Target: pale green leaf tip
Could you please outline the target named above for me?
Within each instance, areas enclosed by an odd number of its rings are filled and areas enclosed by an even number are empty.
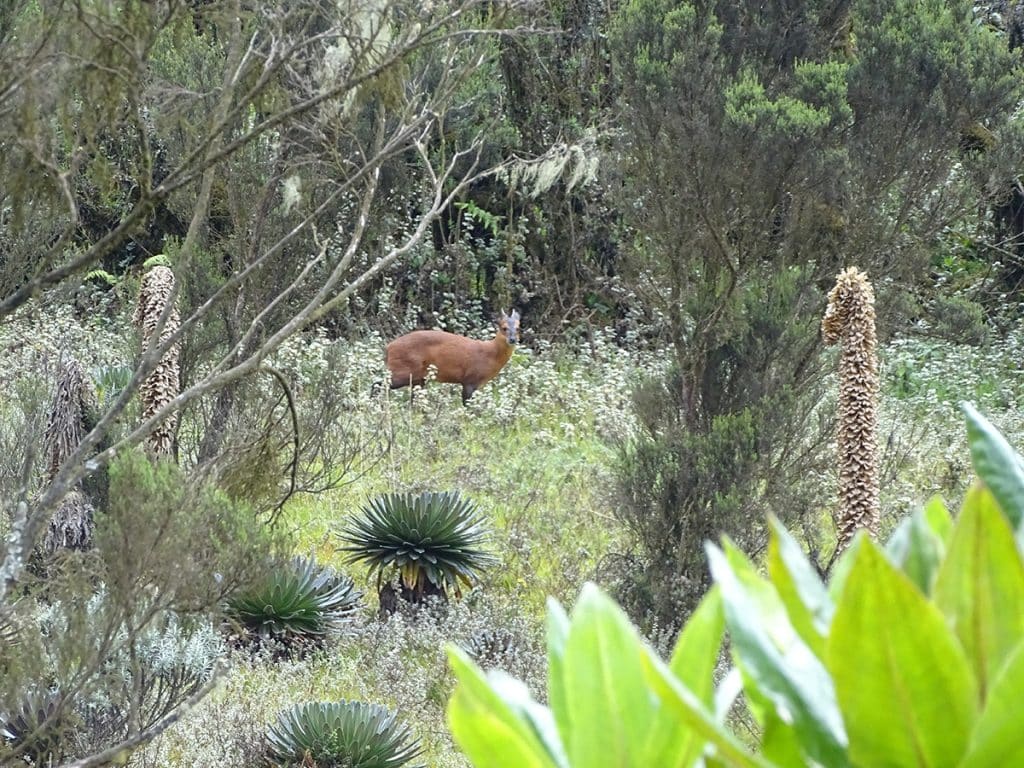
[[[563,619],[567,618],[567,614],[564,607],[562,605],[557,599],[552,596],[548,596],[546,600],[547,612],[549,617]]]
[[[971,440],[986,434],[1000,434],[990,420],[985,416],[969,401],[961,401],[960,406],[966,418],[968,435]]]
[[[449,664],[457,676],[475,668],[475,664],[464,649],[453,643],[447,643],[445,649]]]
[[[574,615],[586,610],[594,609],[601,610],[615,605],[613,601],[603,591],[598,585],[590,581],[586,581],[583,585],[576,603],[572,611]]]

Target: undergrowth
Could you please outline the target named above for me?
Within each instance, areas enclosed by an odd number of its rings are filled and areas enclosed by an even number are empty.
[[[309,407],[310,394],[327,385],[343,400],[346,427],[370,439],[358,443],[372,453],[328,493],[292,497],[280,520],[294,535],[295,552],[347,572],[368,597],[350,626],[316,652],[291,659],[268,648],[230,650],[226,679],[190,716],[132,759],[137,767],[244,766],[259,764],[265,727],[282,709],[303,701],[360,700],[395,708],[425,746],[424,763],[441,768],[468,765],[455,750],[444,723],[444,711],[453,683],[442,649],[448,641],[477,650],[481,664],[501,666],[543,696],[545,668],[542,638],[545,602],[549,594],[569,606],[585,579],[600,579],[604,558],[631,548],[613,516],[615,446],[633,433],[629,391],[643,377],[660,371],[666,362],[655,354],[619,349],[608,335],[595,331],[573,349],[545,346],[519,350],[499,376],[462,407],[458,386],[432,384],[422,389],[372,393],[372,384],[385,379],[382,337],[333,342],[318,333],[295,336],[269,361],[291,381],[299,408]],[[882,352],[883,507],[889,525],[934,491],[956,499],[969,481],[969,462],[957,402],[972,399],[1016,445],[1024,444],[1024,419],[1018,406],[1024,396],[1024,328],[980,348],[919,339],[896,340]],[[334,534],[371,497],[388,492],[457,491],[472,499],[489,520],[492,532],[487,546],[500,560],[462,600],[378,616],[375,586],[368,584],[362,568],[346,566]],[[73,352],[91,371],[115,367],[132,358],[122,335],[105,317],[66,337],[61,325],[78,328],[80,319],[27,313],[0,329],[0,369],[4,386],[17,396],[0,405],[0,442],[12,445],[33,427],[32,414],[16,407],[23,402],[45,406],[49,378],[62,352]],[[4,464],[0,471],[7,492],[20,474],[20,466]],[[190,434],[186,415],[181,434]]]

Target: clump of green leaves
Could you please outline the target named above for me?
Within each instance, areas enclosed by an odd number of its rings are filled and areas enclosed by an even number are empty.
[[[338,702],[308,702],[297,705],[280,713],[276,722],[269,727],[267,734],[267,760],[273,766],[303,766],[314,765],[318,768],[397,768],[406,764],[421,752],[418,741],[411,737],[409,727],[396,721],[396,715],[378,704],[344,701]]]
[[[229,598],[226,608],[228,616],[238,622],[253,636],[259,639],[272,639],[288,645],[298,642],[318,641],[330,632],[339,630],[355,611],[362,596],[348,577],[329,568],[321,568],[313,558],[296,557],[285,563],[271,568],[262,580],[250,588],[241,591]]]
[[[549,707],[534,701],[523,685],[496,671],[486,676],[457,648],[449,652],[460,683],[450,703],[448,720],[457,741],[477,766],[575,768],[608,765],[693,766],[710,754],[715,765],[764,767],[800,765],[983,766],[1020,764],[1024,747],[1019,737],[1024,717],[1016,702],[1024,680],[1024,461],[980,414],[967,405],[969,441],[978,481],[970,490],[956,522],[941,501],[935,499],[901,526],[884,549],[862,535],[840,560],[829,586],[822,583],[797,542],[773,520],[765,576],[730,542],[707,547],[714,585],[684,628],[667,664],[650,649],[614,602],[592,585],[586,585],[570,619],[555,602],[549,607]],[[760,743],[755,750],[730,731],[725,717],[739,694],[759,727]],[[716,689],[713,675],[725,629],[734,666]]]
[[[142,271],[146,272],[157,266],[162,266],[170,268],[174,266],[169,256],[161,253],[150,257],[145,260],[142,265]]]
[[[479,510],[472,501],[454,491],[442,493],[427,492],[417,495],[406,493],[387,494],[374,498],[363,508],[361,516],[354,518],[338,535],[347,545],[340,550],[348,553],[350,562],[367,562],[371,574],[377,573],[378,583],[392,572],[398,572],[403,596],[415,602],[428,595],[446,596],[451,589],[457,597],[461,596],[460,584],[470,588],[478,580],[483,569],[495,562],[495,558],[483,550],[487,529]]]
[[[171,460],[151,460],[140,452],[130,451],[119,457],[110,467],[109,508],[96,515],[96,546],[103,563],[103,581],[115,598],[130,606],[131,601],[121,597],[144,587],[159,593],[165,606],[186,612],[219,605],[225,597],[242,584],[250,583],[267,557],[285,545],[280,534],[265,527],[249,506],[231,499],[211,484],[189,479]]]

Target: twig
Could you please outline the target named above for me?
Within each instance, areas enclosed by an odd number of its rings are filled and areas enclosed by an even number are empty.
[[[287,502],[296,491],[297,487],[297,476],[301,445],[299,421],[292,391],[286,378],[278,369],[264,363],[260,369],[270,374],[278,381],[286,398],[293,426],[293,454],[290,471],[290,486],[287,492],[278,503],[270,514],[269,524],[275,523]]]

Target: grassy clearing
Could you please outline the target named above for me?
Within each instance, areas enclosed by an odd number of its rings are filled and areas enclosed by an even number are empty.
[[[493,545],[502,562],[467,599],[441,613],[376,620],[370,608],[351,634],[326,653],[300,662],[239,661],[226,684],[186,728],[191,735],[212,726],[228,713],[243,709],[250,734],[282,707],[304,699],[357,698],[399,708],[424,743],[426,764],[440,767],[467,765],[453,748],[444,726],[444,707],[452,685],[442,650],[446,642],[466,643],[482,630],[498,631],[511,638],[514,649],[499,664],[543,695],[542,619],[547,595],[571,603],[582,581],[593,576],[602,556],[626,545],[610,511],[614,441],[627,436],[632,428],[626,397],[630,382],[657,366],[654,360],[624,354],[605,344],[571,356],[521,356],[465,409],[460,407],[457,387],[434,386],[418,392],[411,407],[405,390],[376,403],[364,397],[353,416],[385,423],[391,446],[383,461],[352,484],[321,497],[298,499],[289,507],[286,520],[296,529],[300,551],[314,551],[322,560],[344,567],[330,533],[371,495],[389,490],[459,490],[474,499],[493,521]],[[964,432],[956,403],[974,399],[1019,444],[1024,436],[1024,421],[1016,407],[1024,393],[1020,364],[1023,333],[985,349],[917,340],[901,340],[883,351],[883,438],[889,445],[891,476],[883,491],[887,518],[892,522],[935,491],[956,499],[968,480]],[[200,765],[202,752],[196,743],[168,765]],[[375,361],[353,361],[353,368],[372,371]],[[348,569],[369,593],[373,591],[359,571]],[[164,740],[163,750],[182,737],[172,734]]]
[[[192,715],[132,760],[137,766],[247,766],[257,764],[264,726],[283,708],[305,700],[359,699],[397,708],[424,744],[424,763],[442,768],[467,765],[453,747],[444,724],[444,710],[453,682],[444,660],[445,643],[469,644],[486,633],[501,640],[492,663],[525,680],[539,697],[544,687],[543,618],[548,595],[571,604],[584,580],[599,574],[602,557],[629,545],[612,515],[615,445],[633,430],[628,401],[631,384],[664,364],[655,356],[621,351],[599,332],[587,344],[570,351],[551,348],[519,352],[499,377],[462,408],[457,386],[434,385],[418,391],[411,406],[407,389],[372,399],[369,385],[383,376],[382,338],[335,344],[316,334],[292,339],[273,361],[294,382],[301,401],[331,373],[330,384],[346,398],[346,427],[356,431],[367,448],[366,460],[346,485],[324,494],[293,498],[281,520],[293,531],[296,551],[343,569],[367,594],[367,606],[347,635],[305,659],[281,660],[234,651],[225,681]],[[889,473],[883,487],[883,505],[889,525],[935,491],[955,501],[970,478],[958,401],[975,400],[1017,445],[1024,445],[1024,418],[1019,407],[1024,397],[1024,329],[984,349],[922,340],[898,340],[883,351],[882,437]],[[458,490],[476,502],[494,526],[491,547],[501,560],[480,586],[458,603],[377,619],[375,594],[361,567],[346,567],[333,534],[367,499],[381,492]],[[92,370],[123,363],[125,338],[103,323],[69,339],[37,317],[20,338],[0,336],[0,355],[13,392],[25,392],[24,401],[45,406],[44,383],[62,349],[74,348]],[[4,411],[20,406],[12,399]]]
[[[1017,446],[1024,448],[1024,328],[1017,328],[1012,334],[984,346],[961,345],[943,341],[909,338],[895,340],[882,351],[883,394],[880,424],[880,443],[883,450],[883,474],[888,476],[882,488],[882,510],[890,527],[933,494],[942,495],[954,508],[972,478],[964,422],[959,406],[962,401],[972,401]]]
[[[367,594],[367,609],[348,635],[321,653],[302,660],[279,661],[236,654],[226,683],[185,723],[166,736],[140,759],[153,766],[246,765],[264,724],[285,707],[303,700],[360,699],[399,709],[423,742],[427,766],[464,766],[444,727],[444,709],[453,684],[443,651],[449,641],[465,645],[487,632],[499,638],[500,652],[493,660],[544,695],[543,622],[548,595],[571,603],[584,579],[593,578],[603,555],[626,545],[610,511],[615,440],[626,438],[632,429],[628,406],[629,384],[657,367],[655,360],[621,352],[597,334],[593,344],[571,356],[518,354],[494,383],[482,389],[464,409],[456,386],[434,385],[417,391],[411,405],[407,389],[371,399],[368,383],[381,377],[380,343],[345,344],[342,352],[322,339],[308,340],[304,350],[290,345],[275,362],[299,381],[306,376],[311,384],[318,365],[344,371],[339,383],[353,403],[349,418],[362,429],[377,430],[377,446],[388,446],[381,459],[346,485],[325,494],[295,498],[282,519],[295,535],[297,550],[348,572]],[[458,490],[473,500],[492,522],[491,548],[502,564],[487,573],[482,584],[461,601],[429,611],[399,613],[385,620],[377,619],[375,589],[359,566],[346,566],[333,533],[371,497],[385,491]],[[224,722],[233,723],[229,746],[215,737]]]

